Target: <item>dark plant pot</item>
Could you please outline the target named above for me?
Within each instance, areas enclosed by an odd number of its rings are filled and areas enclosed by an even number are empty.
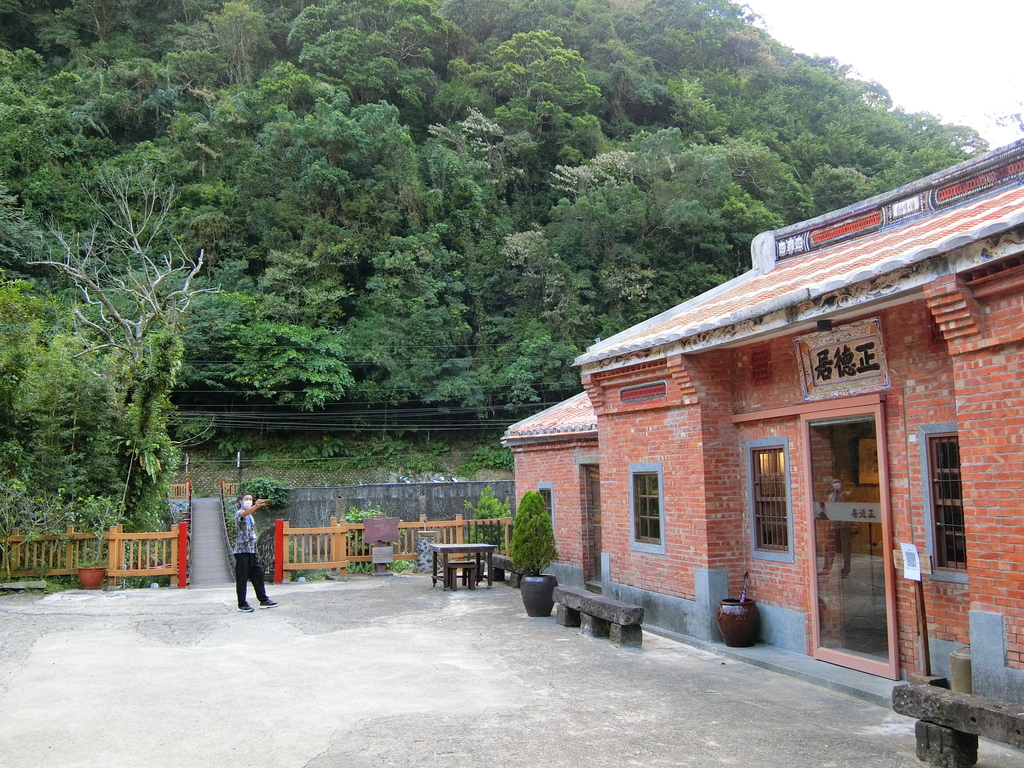
[[[104,565],[100,567],[78,567],[78,574],[81,585],[83,589],[101,589],[107,577],[107,569]]]
[[[533,617],[545,617],[550,615],[554,605],[553,591],[557,584],[557,577],[547,574],[536,576],[522,576],[520,583],[520,588],[523,604],[528,616]]]
[[[760,614],[756,602],[751,600],[741,601],[737,599],[729,598],[721,600],[716,615],[716,621],[727,647],[749,647],[755,645],[758,639],[760,627]]]

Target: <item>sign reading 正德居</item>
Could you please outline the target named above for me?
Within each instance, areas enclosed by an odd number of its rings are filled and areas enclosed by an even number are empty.
[[[832,330],[816,332],[795,338],[798,358],[800,362],[805,400],[816,400],[881,390],[889,387],[889,378],[880,320],[874,318],[836,327]]]
[[[882,519],[881,504],[843,502],[821,502],[825,515],[823,519],[827,519],[831,521],[881,523]]]

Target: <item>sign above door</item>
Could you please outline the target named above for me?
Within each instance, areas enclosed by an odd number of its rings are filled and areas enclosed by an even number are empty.
[[[804,399],[809,401],[826,399],[876,391],[888,388],[890,383],[880,319],[876,317],[797,337],[795,343],[801,369]]]

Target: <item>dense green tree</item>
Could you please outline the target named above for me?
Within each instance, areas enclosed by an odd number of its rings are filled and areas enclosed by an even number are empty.
[[[380,404],[518,417],[522,403],[547,404],[579,390],[573,359],[590,344],[746,270],[751,239],[759,232],[843,206],[961,161],[986,147],[975,131],[902,110],[879,83],[860,81],[833,59],[801,56],[770,38],[745,6],[726,0],[335,0],[291,1],[0,0],[0,278],[15,324],[4,326],[4,467],[14,475],[52,486],[63,451],[83,468],[67,482],[104,496],[127,483],[130,509],[153,510],[160,476],[177,450],[170,440],[172,402],[210,408],[374,412]],[[189,305],[147,324],[122,325],[142,285],[151,284],[169,253],[171,266],[160,285],[188,285]],[[108,179],[141,167],[175,189],[175,200],[147,210],[145,184],[120,200],[110,194]],[[55,273],[35,265],[48,230],[58,233]],[[138,245],[110,239],[126,215],[150,223],[135,231]],[[86,379],[82,366],[93,372],[72,399],[54,384],[62,376]],[[94,277],[116,288],[103,306]],[[89,443],[96,463],[77,452]]]
[[[421,127],[425,108],[437,83],[437,68],[443,68],[449,57],[448,48],[449,28],[447,22],[433,12],[432,4],[426,0],[392,0],[382,3],[371,0],[328,0],[325,4],[308,6],[293,22],[288,38],[289,45],[300,50],[299,61],[312,72],[330,78],[347,89],[356,105],[386,99],[399,106],[406,120]]]

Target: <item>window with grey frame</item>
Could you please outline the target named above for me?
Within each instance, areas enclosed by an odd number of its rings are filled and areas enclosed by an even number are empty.
[[[637,542],[647,544],[662,544],[660,484],[658,472],[637,471],[633,473],[632,480],[633,486],[632,493],[634,524],[634,537]]]
[[[538,486],[538,492],[541,496],[543,500],[545,509],[549,517],[553,517],[553,489],[549,486]]]
[[[780,445],[754,448],[750,450],[751,470],[751,492],[753,519],[754,549],[762,552],[785,553],[789,552],[789,505],[787,487],[785,447]]]
[[[929,475],[931,508],[935,539],[934,553],[936,567],[957,570],[967,570],[966,542],[959,445],[957,434],[937,434],[928,436]]]

